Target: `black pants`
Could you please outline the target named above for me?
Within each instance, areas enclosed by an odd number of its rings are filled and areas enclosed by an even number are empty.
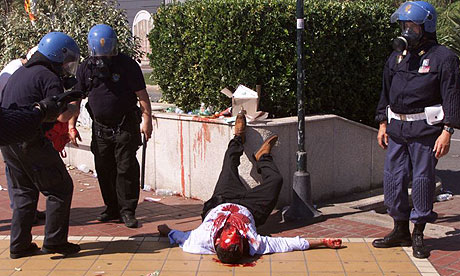
[[[7,172],[8,186],[10,197],[12,201],[13,213],[11,224],[11,229],[10,250],[14,252],[21,251],[27,249],[30,244],[32,239],[31,230],[34,220],[40,191],[46,196],[46,216],[44,245],[59,245],[67,242],[70,210],[73,188],[73,183],[58,152],[53,147],[50,141],[44,137],[40,137],[35,139],[26,146],[17,144],[4,147],[1,148],[4,160],[8,168]]]
[[[257,227],[264,224],[276,205],[283,181],[278,169],[275,164],[271,155],[265,154],[256,162],[257,170],[262,176],[262,183],[248,191],[241,181],[238,172],[238,167],[240,164],[240,158],[243,153],[243,145],[240,137],[236,136],[229,144],[225,155],[222,169],[212,197],[204,204],[202,216],[203,219],[210,210],[223,203],[235,203],[246,207],[253,214],[255,221]]]
[[[105,127],[97,123],[93,123],[92,134],[91,150],[94,155],[95,165],[102,196],[106,207],[106,212],[113,214],[117,213],[134,215],[136,210],[139,198],[140,180],[140,168],[136,156],[136,152],[141,144],[141,137],[138,121],[132,116],[127,118],[123,124],[119,127],[113,128]]]

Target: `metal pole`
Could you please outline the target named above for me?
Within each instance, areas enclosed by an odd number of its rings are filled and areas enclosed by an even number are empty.
[[[291,205],[283,210],[283,221],[304,220],[317,220],[323,217],[312,205],[310,175],[307,171],[307,154],[305,151],[305,121],[304,98],[304,82],[305,78],[304,63],[304,49],[303,45],[304,27],[304,0],[297,0],[296,4],[297,38],[297,97],[298,119],[298,135],[297,139],[298,145],[298,150],[296,154],[297,162],[297,170],[294,174],[293,181],[293,190],[292,194]]]
[[[147,143],[145,134],[143,134],[142,139],[142,154],[141,171],[141,181],[140,186],[141,184],[141,189],[144,189],[145,183],[145,167],[146,151]]]

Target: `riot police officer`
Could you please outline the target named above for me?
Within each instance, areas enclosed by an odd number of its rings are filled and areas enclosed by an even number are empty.
[[[436,32],[437,15],[433,5],[423,1],[410,1],[402,4],[391,17],[391,22],[399,22],[402,34],[393,41],[394,50],[386,62],[383,75],[383,87],[375,118],[380,124],[378,135],[378,142],[381,147],[387,150],[384,168],[384,195],[388,213],[394,220],[394,230],[382,239],[373,240],[373,246],[381,248],[412,245],[414,258],[427,258],[430,254],[423,244],[423,233],[426,223],[434,222],[438,216],[433,210],[433,199],[435,188],[435,167],[439,158],[448,153],[451,136],[456,128],[460,127],[460,90],[459,59],[452,51],[437,43]],[[411,179],[413,208],[409,208],[408,186]],[[414,229],[411,236],[409,229],[409,220],[414,223]]]
[[[73,188],[73,183],[59,154],[53,147],[51,143],[43,134],[45,129],[53,127],[44,125],[41,130],[33,129],[28,130],[34,133],[34,137],[25,143],[8,145],[1,147],[3,158],[8,168],[8,187],[11,191],[13,210],[11,225],[10,258],[19,258],[35,254],[38,249],[37,245],[31,242],[32,238],[31,231],[40,192],[46,196],[46,212],[45,235],[42,249],[43,253],[59,253],[65,255],[77,253],[80,249],[79,245],[67,242],[70,210]],[[11,76],[4,90],[1,107],[8,108],[27,106],[40,101],[49,96],[58,96],[64,92],[63,84],[65,79],[74,74],[78,65],[80,54],[78,46],[72,38],[62,32],[52,32],[47,34],[40,40],[37,51],[28,62]],[[58,120],[64,122],[68,120],[76,113],[76,106],[59,115]]]
[[[86,106],[93,120],[91,150],[94,155],[95,166],[103,200],[106,208],[96,219],[103,222],[120,219],[128,228],[136,228],[138,224],[135,214],[139,197],[140,175],[140,168],[136,156],[136,151],[142,143],[141,138],[141,132],[149,139],[152,132],[152,124],[150,100],[146,91],[146,87],[140,67],[133,59],[122,53],[118,53],[117,40],[116,34],[110,26],[103,24],[92,26],[88,35],[89,58],[82,62],[77,73],[77,89],[88,92],[88,102]],[[140,130],[141,117],[143,122]],[[76,142],[75,138],[71,139]]]

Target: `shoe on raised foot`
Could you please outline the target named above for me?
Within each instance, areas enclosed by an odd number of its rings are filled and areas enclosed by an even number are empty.
[[[58,245],[43,245],[41,251],[46,254],[54,254],[56,253],[61,254],[65,256],[72,255],[77,253],[81,250],[80,245],[67,242],[66,243]]]
[[[245,141],[246,121],[246,115],[245,117],[246,112],[245,110],[241,110],[237,115],[236,118],[234,130],[234,135],[237,136],[241,137],[243,144]]]
[[[121,220],[125,225],[126,227],[131,228],[137,228],[138,226],[138,221],[135,217],[134,215],[130,214],[122,214],[121,216]]]
[[[386,248],[404,246],[410,246],[412,243],[409,227],[409,220],[405,221],[394,221],[394,227],[392,231],[382,239],[377,239],[372,242],[372,245],[376,248]]]
[[[119,213],[115,213],[103,212],[99,216],[98,215],[96,219],[101,222],[105,222],[113,220],[117,220],[120,219],[120,215]]]
[[[12,259],[16,259],[24,257],[27,257],[35,255],[39,253],[39,249],[37,245],[37,244],[32,242],[27,249],[21,251],[13,252],[15,251],[10,251],[10,258]]]
[[[271,136],[265,140],[259,149],[255,154],[254,152],[254,157],[256,161],[259,161],[262,155],[270,153],[272,148],[275,144],[278,139],[278,137],[277,135],[273,135]]]

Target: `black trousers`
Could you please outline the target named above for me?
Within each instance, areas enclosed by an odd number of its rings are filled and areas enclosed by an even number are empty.
[[[40,137],[35,139],[27,144],[19,144],[1,147],[2,154],[5,162],[8,168],[7,172],[8,186],[12,203],[13,213],[11,224],[11,228],[10,251],[16,252],[24,250],[28,248],[32,239],[31,230],[34,220],[40,191],[46,198],[46,216],[44,245],[59,245],[67,242],[70,210],[73,190],[73,183],[59,154],[53,147],[50,141],[45,137]]]
[[[203,219],[210,210],[223,203],[235,203],[246,207],[253,214],[257,226],[263,225],[273,210],[277,202],[283,180],[281,175],[273,160],[272,156],[268,154],[263,155],[260,160],[256,162],[257,170],[262,176],[262,181],[260,185],[248,190],[241,181],[238,172],[238,167],[240,164],[240,158],[243,153],[243,145],[240,137],[237,136],[230,141],[225,155],[222,169],[212,197],[204,204],[202,216]]]
[[[94,154],[95,166],[100,187],[107,213],[134,214],[138,203],[140,190],[140,167],[136,157],[136,152],[141,144],[141,137],[139,123],[133,116],[127,117],[122,126],[112,128],[93,122],[92,133],[91,151]]]

